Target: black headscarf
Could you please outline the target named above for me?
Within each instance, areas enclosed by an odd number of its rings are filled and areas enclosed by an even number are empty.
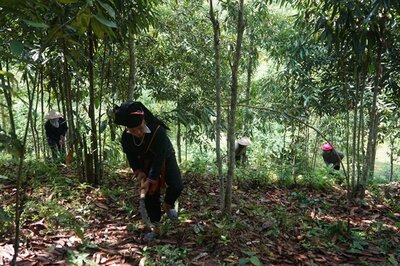
[[[115,107],[113,111],[114,115],[114,123],[125,126],[129,128],[133,128],[139,126],[142,122],[144,118],[147,123],[153,123],[158,124],[166,129],[170,129],[166,125],[166,124],[158,119],[140,102],[136,102],[131,100],[128,100],[120,105]]]

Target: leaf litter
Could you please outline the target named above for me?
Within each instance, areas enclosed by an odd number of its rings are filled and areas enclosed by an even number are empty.
[[[242,262],[270,265],[335,265],[384,264],[389,265],[400,261],[399,235],[400,210],[393,210],[393,205],[388,205],[386,197],[374,197],[370,195],[366,198],[364,204],[348,204],[343,190],[337,188],[325,191],[319,191],[308,188],[288,188],[275,185],[259,183],[255,186],[235,180],[232,203],[232,216],[228,219],[222,218],[219,208],[219,196],[218,181],[208,176],[185,176],[185,189],[179,200],[180,212],[179,222],[173,223],[164,218],[158,227],[158,238],[151,242],[146,242],[143,237],[146,229],[141,220],[138,208],[139,196],[128,171],[119,173],[115,180],[107,183],[108,193],[96,188],[86,189],[73,199],[61,200],[59,208],[71,211],[78,207],[84,211],[75,217],[80,225],[64,224],[62,220],[55,224],[49,217],[37,217],[37,213],[25,210],[26,218],[22,226],[18,265],[147,265],[148,261],[156,265],[238,265]],[[13,253],[13,232],[10,231],[0,238],[0,265],[10,263]],[[2,187],[2,201],[0,207],[4,208],[14,204],[15,186],[8,180]],[[47,189],[34,190],[29,198],[38,201],[42,198],[44,206],[52,198],[56,198],[50,185]],[[400,185],[382,186],[383,193],[395,200],[399,199]],[[71,191],[80,189],[77,184]]]

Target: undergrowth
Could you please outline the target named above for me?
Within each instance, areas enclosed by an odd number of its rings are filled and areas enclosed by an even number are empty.
[[[188,231],[181,232],[182,237],[194,236],[195,245],[209,245],[208,254],[237,245],[241,235],[245,237],[251,232],[254,238],[248,240],[248,249],[241,247],[240,252],[232,255],[241,265],[262,265],[262,252],[258,249],[250,249],[255,242],[262,247],[266,244],[293,241],[301,250],[319,252],[322,248],[334,252],[345,249],[349,254],[360,254],[368,250],[372,245],[387,258],[387,265],[396,265],[400,253],[400,249],[397,244],[386,239],[394,232],[382,222],[372,221],[367,231],[362,230],[334,211],[342,206],[337,202],[324,201],[324,196],[332,193],[331,187],[342,185],[343,175],[328,168],[318,169],[307,174],[299,175],[294,178],[290,175],[283,177],[276,174],[273,169],[263,168],[256,169],[249,166],[236,169],[236,178],[234,182],[234,194],[232,216],[228,219],[222,217],[219,211],[218,195],[212,189],[211,183],[217,184],[215,166],[205,159],[181,165],[184,177],[191,176],[198,177],[196,184],[202,184],[202,190],[197,187],[191,187],[193,181],[187,184],[186,193],[197,193],[185,195],[191,206],[201,206],[197,213],[184,207],[180,209],[180,221],[191,221]],[[90,240],[84,238],[84,232],[90,216],[102,217],[92,206],[95,198],[105,198],[115,204],[114,206],[130,217],[137,211],[137,206],[133,205],[131,189],[118,183],[118,176],[114,170],[107,172],[100,188],[96,188],[82,182],[58,165],[53,165],[38,161],[28,161],[24,169],[24,181],[28,189],[21,223],[25,226],[41,220],[45,221],[45,227],[41,228],[43,234],[49,233],[60,228],[72,231],[82,238],[84,246],[91,246]],[[188,265],[188,257],[193,249],[179,245],[163,244],[161,245],[150,245],[143,249],[146,265]],[[385,201],[391,209],[390,215],[395,219],[399,209],[398,198],[389,193],[381,193],[378,186],[371,186],[371,192],[377,202]],[[12,204],[0,205],[0,233],[10,232],[14,208]],[[16,177],[15,169],[17,165],[11,161],[0,166],[2,174],[1,183],[12,182]],[[160,236],[166,237],[177,228],[176,224],[165,222],[160,225]],[[86,253],[69,253],[71,262],[86,264]],[[12,195],[0,195],[2,200],[12,202]],[[135,232],[140,230],[133,225],[126,230]],[[272,202],[267,196],[271,194],[279,198]]]

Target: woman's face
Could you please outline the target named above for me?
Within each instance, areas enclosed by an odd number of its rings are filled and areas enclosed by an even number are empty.
[[[144,136],[145,132],[145,128],[146,124],[144,118],[139,126],[132,128],[126,128],[126,132],[134,136],[135,137],[140,138]]]

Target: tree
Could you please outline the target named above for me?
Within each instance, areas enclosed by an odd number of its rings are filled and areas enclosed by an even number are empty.
[[[221,150],[221,146],[220,142],[221,138],[222,119],[221,98],[221,62],[220,47],[221,37],[219,20],[214,11],[213,0],[210,0],[209,3],[210,7],[209,11],[210,15],[210,19],[213,26],[214,53],[215,77],[215,86],[216,108],[216,119],[215,123],[216,141],[216,156],[218,172],[218,177],[220,189],[220,207],[223,211],[225,207],[225,180],[223,174],[222,167]]]
[[[231,70],[232,76],[230,88],[231,88],[231,94],[228,124],[228,136],[227,134],[228,142],[228,169],[226,182],[224,208],[223,213],[229,217],[231,213],[232,189],[232,182],[235,175],[235,135],[236,113],[237,104],[238,84],[238,72],[241,56],[241,47],[243,39],[243,35],[245,26],[244,17],[244,0],[239,0],[238,6],[237,25],[237,36],[233,54],[232,59]]]

